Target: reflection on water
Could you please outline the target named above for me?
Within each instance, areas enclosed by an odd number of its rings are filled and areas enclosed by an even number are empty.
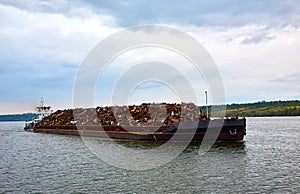
[[[124,147],[135,149],[152,149],[160,146],[164,144],[164,142],[159,142],[149,141],[151,142],[143,141],[138,141],[124,140],[120,140],[114,139],[116,140],[112,140],[119,145],[126,146]],[[224,148],[224,149],[228,148],[245,149],[246,146],[245,141],[239,141],[237,142],[215,142],[212,147],[212,149],[219,149]],[[186,149],[187,150],[196,149],[198,150],[202,142],[196,142],[194,141],[190,143]],[[181,144],[181,142],[169,142],[171,146],[177,146]]]
[[[122,140],[114,139],[114,142],[118,144],[119,145],[126,146],[124,147],[135,149],[151,149],[156,148],[164,144],[163,142],[145,141],[140,141],[126,140]]]
[[[240,150],[245,149],[246,145],[245,141],[240,141],[238,142],[216,142],[213,146],[213,148],[225,148],[223,149],[231,148],[242,149]]]

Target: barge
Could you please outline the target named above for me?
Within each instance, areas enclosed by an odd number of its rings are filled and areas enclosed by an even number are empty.
[[[144,103],[140,105],[88,108],[59,110],[55,112],[50,111],[50,107],[45,107],[42,102],[38,108],[39,118],[25,125],[25,130],[31,130],[37,133],[48,133],[70,135],[76,135],[91,136],[105,138],[146,141],[158,141],[162,142],[167,141],[202,141],[203,139],[217,141],[242,141],[246,133],[246,118],[219,118],[213,119],[209,118],[207,114],[202,114],[202,111],[197,106],[192,103],[172,104],[161,103],[157,104]]]

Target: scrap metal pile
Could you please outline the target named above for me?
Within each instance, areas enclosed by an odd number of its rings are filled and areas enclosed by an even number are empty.
[[[140,105],[122,106],[110,106],[91,108],[83,108],[71,109],[59,110],[51,114],[50,116],[43,118],[41,122],[39,123],[39,127],[48,126],[65,126],[84,125],[90,126],[102,124],[100,125],[105,126],[169,126],[172,122],[187,121],[196,121],[200,119],[204,119],[207,117],[202,114],[199,108],[195,104],[191,103],[174,104],[162,103],[158,104],[154,103],[144,103]]]

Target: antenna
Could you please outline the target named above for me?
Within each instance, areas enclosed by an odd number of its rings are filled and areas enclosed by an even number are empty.
[[[205,91],[206,101],[206,114],[207,118],[209,118],[208,113],[208,102],[207,91]]]
[[[44,107],[44,102],[42,96],[41,98],[41,102],[40,100],[41,107]]]

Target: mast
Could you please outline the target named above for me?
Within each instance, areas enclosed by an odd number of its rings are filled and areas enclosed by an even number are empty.
[[[44,107],[44,102],[42,97],[41,96],[40,107]]]
[[[209,118],[208,113],[208,102],[207,91],[205,91],[206,101],[206,117]]]

